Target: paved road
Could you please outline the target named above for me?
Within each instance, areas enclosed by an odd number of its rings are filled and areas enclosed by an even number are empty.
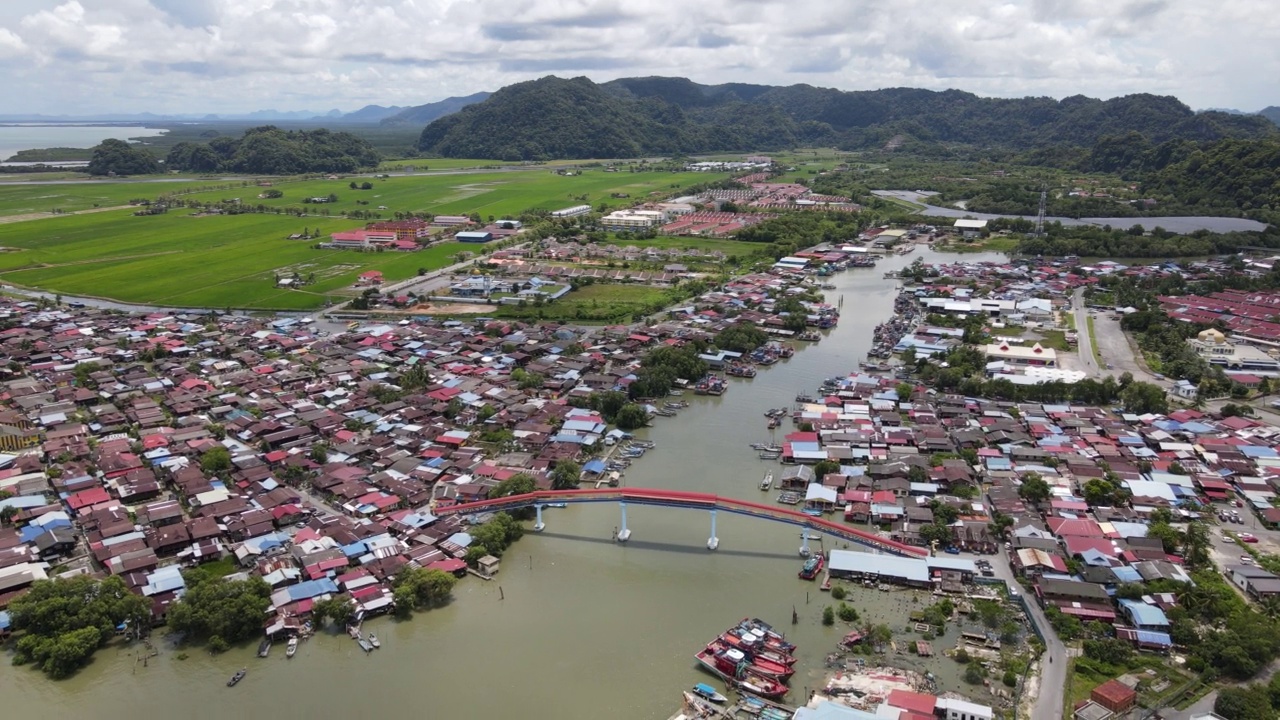
[[[1089,314],[1084,301],[1084,288],[1076,288],[1073,297],[1073,311],[1075,322],[1077,338],[1077,349],[1082,366],[1088,374],[1096,376],[1104,374],[1103,368],[1099,367],[1093,352],[1093,338],[1088,325]]]
[[[1159,227],[1178,233],[1189,233],[1203,229],[1214,232],[1257,231],[1265,230],[1268,225],[1252,220],[1228,217],[1170,217],[1131,218],[1084,218],[1046,217],[1046,222],[1059,222],[1065,226],[1109,226],[1126,228],[1141,224],[1148,231]],[[925,206],[918,214],[936,217],[991,219],[1018,217],[1033,221],[1037,219],[1035,215],[1006,215],[976,212],[930,205],[929,200],[934,193],[921,193],[913,191],[889,190],[874,190],[873,194],[884,197],[890,197]]]
[[[1032,598],[1027,597],[1030,618],[1045,639],[1046,650],[1039,660],[1040,676],[1034,707],[1031,717],[1035,719],[1060,717],[1062,713],[1067,664],[1067,649],[1057,636],[1043,612]],[[991,564],[996,577],[1004,581],[1012,593],[1022,594],[1025,590],[1018,583],[1010,567],[1007,551],[1002,546],[998,555],[960,555],[972,559],[987,559]]]

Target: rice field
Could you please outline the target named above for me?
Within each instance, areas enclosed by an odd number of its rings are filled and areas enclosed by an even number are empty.
[[[135,217],[129,209],[44,218],[0,225],[0,282],[63,293],[166,306],[297,310],[317,308],[346,297],[359,274],[376,268],[391,282],[446,265],[465,246],[449,243],[412,253],[315,250],[312,241],[286,239],[305,228],[323,235],[360,226],[363,222],[339,217],[343,210],[387,208],[381,215],[421,211],[442,214],[516,215],[529,208],[555,209],[585,202],[624,206],[649,197],[665,197],[688,185],[721,177],[696,173],[608,173],[593,171],[565,177],[543,168],[367,179],[375,185],[371,191],[350,190],[350,180],[276,181],[273,186],[286,194],[279,200],[257,199],[258,187],[229,181],[222,188],[185,195],[213,200],[241,197],[242,202],[282,208],[297,207],[318,214],[300,217],[272,213],[200,216],[180,208],[163,215]],[[154,196],[164,191],[212,187],[212,182],[126,183],[0,185],[0,215],[45,212],[55,206],[71,210],[122,205],[132,198]],[[315,281],[298,290],[277,289],[274,276],[295,273]],[[320,205],[301,205],[300,198],[338,194],[339,202]],[[610,198],[612,193],[625,193],[629,198]]]

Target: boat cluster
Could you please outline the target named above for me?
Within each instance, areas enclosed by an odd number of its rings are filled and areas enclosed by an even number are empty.
[[[689,407],[689,402],[679,401],[673,402],[669,401],[664,403],[662,407],[656,410],[653,414],[664,417],[675,417],[678,410],[684,409]]]
[[[722,395],[728,387],[723,377],[713,374],[709,374],[696,382],[694,390],[697,395]]]
[[[372,633],[366,638],[359,627],[360,626],[352,625],[347,628],[348,633],[357,643],[364,652],[370,653],[374,650],[380,648],[381,644],[376,635]]]
[[[695,656],[703,667],[741,692],[769,699],[779,699],[788,692],[787,682],[795,672],[795,646],[768,624],[758,619],[745,619],[713,640]]]

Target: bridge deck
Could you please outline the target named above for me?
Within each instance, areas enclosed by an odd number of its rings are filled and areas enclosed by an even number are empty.
[[[683,491],[642,488],[609,488],[603,489],[553,490],[536,492],[497,499],[466,503],[438,509],[435,514],[440,517],[525,508],[557,502],[570,503],[622,503],[690,509],[717,510],[819,530],[883,552],[906,557],[928,557],[928,550],[886,539],[869,532],[799,512],[769,505],[708,494]]]

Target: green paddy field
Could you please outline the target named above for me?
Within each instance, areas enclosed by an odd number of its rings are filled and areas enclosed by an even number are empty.
[[[347,297],[358,274],[376,268],[391,282],[450,264],[458,251],[477,247],[450,243],[411,253],[314,250],[311,242],[286,239],[306,228],[326,234],[362,226],[362,221],[342,219],[341,211],[372,210],[389,219],[396,211],[446,214],[515,215],[532,208],[555,209],[585,202],[624,206],[651,197],[667,196],[686,186],[723,177],[702,173],[587,173],[565,177],[542,167],[485,172],[301,181],[271,180],[285,196],[275,200],[259,199],[257,185],[215,181],[54,183],[0,184],[0,282],[73,295],[94,296],[135,303],[187,307],[307,310]],[[243,203],[306,210],[306,218],[272,213],[201,217],[184,208],[157,216],[135,217],[129,208],[4,222],[57,207],[67,212],[120,206],[135,198],[152,198],[171,191],[211,201],[239,197]],[[306,278],[314,274],[315,282],[298,291],[274,288],[275,276],[296,273]],[[301,204],[301,198],[337,194],[338,202],[319,205]],[[350,190],[350,180],[373,182],[373,190]]]

